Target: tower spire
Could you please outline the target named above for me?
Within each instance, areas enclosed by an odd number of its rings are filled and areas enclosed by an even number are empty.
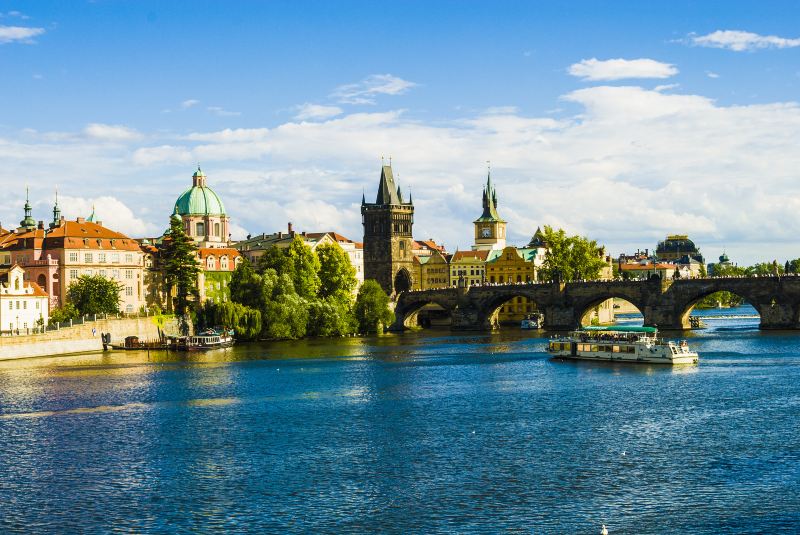
[[[50,228],[55,228],[60,224],[61,212],[58,203],[58,190],[56,187],[55,194],[55,203],[53,209],[53,220],[50,225]]]
[[[29,200],[29,189],[26,185],[26,201],[24,207],[24,219],[20,223],[20,227],[29,230],[36,228],[36,223],[32,216],[32,209]]]

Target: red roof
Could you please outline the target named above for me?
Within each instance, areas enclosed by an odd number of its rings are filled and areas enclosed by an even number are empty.
[[[107,250],[112,249],[132,251],[139,251],[140,247],[136,241],[123,234],[111,230],[96,223],[83,221],[81,217],[79,221],[64,221],[57,227],[50,229],[42,229],[38,228],[13,234],[9,237],[3,237],[8,247],[16,250],[25,249],[45,249],[74,248]]]
[[[488,256],[489,250],[479,250],[477,251],[458,251],[452,256],[452,261],[457,261],[463,258],[473,258],[485,261]]]
[[[221,247],[219,248],[198,248],[197,252],[200,258],[204,259],[210,256],[220,257],[226,255],[230,257],[237,257],[241,255],[238,250],[231,248],[225,248]]]

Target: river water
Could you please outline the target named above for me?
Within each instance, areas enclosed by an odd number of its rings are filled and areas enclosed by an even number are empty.
[[[254,345],[196,355],[125,353],[0,362],[0,533],[191,533],[216,531],[270,533],[447,532],[597,534],[603,522],[612,534],[797,533],[800,529],[800,333],[757,331],[757,319],[708,320],[708,329],[690,335],[690,344],[702,354],[699,366],[677,368],[552,361],[545,352],[543,335],[512,330],[490,335],[461,335],[432,331],[394,336]]]

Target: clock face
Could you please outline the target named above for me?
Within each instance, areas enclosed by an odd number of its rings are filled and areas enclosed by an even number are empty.
[[[487,227],[485,228],[483,228],[481,232],[481,235],[483,238],[487,238],[491,237],[491,229]]]

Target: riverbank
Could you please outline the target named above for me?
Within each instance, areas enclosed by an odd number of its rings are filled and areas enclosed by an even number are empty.
[[[100,320],[45,333],[26,335],[0,337],[0,360],[8,360],[98,352],[103,350],[101,333],[110,333],[112,342],[119,343],[129,336],[136,336],[143,340],[156,340],[160,335],[156,317],[145,317],[141,318],[119,318]],[[164,332],[173,332],[177,326],[176,320],[170,319],[164,325]]]

